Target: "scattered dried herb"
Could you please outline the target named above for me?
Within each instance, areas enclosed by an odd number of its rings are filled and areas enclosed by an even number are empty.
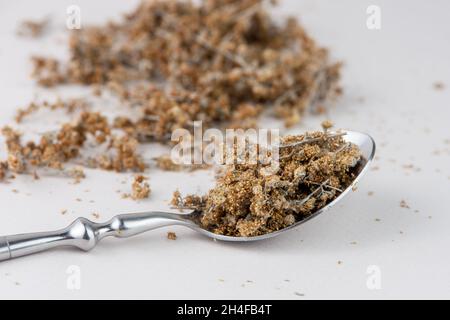
[[[400,202],[400,206],[401,208],[410,209],[410,207],[405,200],[401,200]]]
[[[21,22],[18,28],[17,33],[17,34],[21,36],[33,38],[37,38],[43,35],[49,24],[50,20],[49,18],[45,18],[41,20],[25,20]]]
[[[87,111],[90,105],[85,99],[69,99],[67,100],[57,99],[56,102],[43,101],[42,103],[32,102],[25,108],[18,109],[16,114],[15,119],[17,123],[21,123],[28,116],[42,109],[55,110],[63,110],[69,114],[72,114],[75,110]]]
[[[182,166],[173,162],[170,156],[171,155],[163,155],[155,158],[156,164],[157,167],[165,171],[180,171],[182,168]]]
[[[150,194],[151,190],[149,185],[146,181],[147,179],[145,176],[141,175],[136,175],[132,184],[132,191],[131,195],[132,199],[136,200],[148,198]]]
[[[100,214],[95,212],[93,213],[92,214],[93,218],[98,219],[100,218]]]
[[[80,181],[86,177],[84,171],[81,167],[74,167],[68,171],[68,175],[74,179],[74,184],[78,184]]]
[[[92,86],[97,95],[102,93],[99,85],[106,87],[141,115],[138,120],[123,119],[122,123],[140,139],[166,141],[174,129],[181,127],[191,128],[193,120],[202,120],[205,126],[227,122],[229,127],[253,127],[260,112],[269,107],[290,126],[297,123],[307,109],[317,110],[339,93],[340,64],[330,62],[327,50],[318,46],[293,17],[277,24],[271,16],[264,0],[206,0],[199,3],[180,1],[142,1],[136,10],[126,15],[123,20],[96,26],[85,27],[72,33],[69,46],[70,52],[70,61],[65,63],[46,57],[33,57],[34,76],[39,84],[49,86],[66,83],[79,83]]]
[[[2,165],[3,172],[7,169],[15,173],[30,173],[37,175],[36,168],[44,167],[64,171],[64,164],[79,157],[83,146],[88,140],[100,146],[106,146],[106,151],[96,156],[80,160],[82,164],[89,167],[98,167],[108,170],[114,170],[120,172],[130,170],[141,172],[145,169],[145,165],[137,152],[138,143],[134,138],[127,136],[117,136],[112,133],[112,129],[105,116],[94,112],[83,112],[75,122],[63,124],[58,131],[43,135],[38,143],[31,141],[22,144],[21,134],[10,127],[3,128],[2,132],[6,139],[8,155],[7,165]],[[82,179],[84,174],[80,168],[75,168],[65,173],[76,180]]]
[[[10,174],[28,173],[38,178],[38,168],[49,168],[65,172],[77,182],[84,177],[84,171],[77,169],[67,171],[64,164],[76,160],[80,165],[108,170],[141,172],[147,167],[137,152],[139,144],[150,141],[169,142],[171,133],[178,128],[192,129],[193,121],[202,120],[204,127],[221,126],[232,128],[255,127],[259,114],[269,109],[289,126],[298,123],[307,109],[322,113],[326,104],[339,94],[340,63],[330,62],[328,51],[318,45],[292,17],[278,24],[271,16],[263,0],[205,0],[198,3],[179,1],[142,1],[136,10],[126,15],[122,21],[87,27],[73,32],[69,41],[70,60],[65,63],[49,57],[32,57],[33,75],[39,85],[49,87],[70,83],[91,86],[93,95],[100,96],[105,89],[113,93],[129,108],[129,114],[117,118],[110,124],[105,114],[87,111],[89,106],[82,100],[33,103],[17,113],[16,120],[19,124],[29,115],[41,109],[63,109],[70,113],[80,109],[81,113],[76,121],[62,125],[58,132],[41,135],[39,142],[22,142],[21,134],[9,127],[3,129],[8,151],[8,160],[0,163],[0,181]],[[341,136],[328,134],[331,123],[323,123],[325,132],[285,137],[281,151],[281,167],[278,173],[270,176],[261,175],[262,165],[235,165],[219,179],[217,186],[205,197],[175,195],[174,202],[178,206],[195,208],[204,212],[200,223],[218,234],[251,236],[274,231],[290,225],[329,203],[350,184],[362,159],[356,146],[344,142]],[[147,198],[151,191],[145,176],[135,176],[130,197],[134,199]],[[48,23],[28,22],[23,25],[32,36],[40,36]],[[162,157],[156,160],[158,168],[177,171],[180,167]],[[88,141],[94,142],[101,152],[86,158],[82,152]]]
[[[1,181],[6,178],[7,174],[8,167],[8,163],[6,162],[0,162],[0,181]]]
[[[168,232],[167,234],[167,238],[170,240],[176,240],[177,238],[177,236],[175,232]]]

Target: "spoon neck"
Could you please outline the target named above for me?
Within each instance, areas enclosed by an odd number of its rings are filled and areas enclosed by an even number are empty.
[[[145,232],[163,227],[174,225],[181,225],[189,227],[192,227],[196,224],[191,220],[189,215],[154,211],[152,212],[148,212],[127,214],[117,215],[107,222],[96,225],[96,234],[99,240],[105,237],[110,236],[125,238],[130,237]]]

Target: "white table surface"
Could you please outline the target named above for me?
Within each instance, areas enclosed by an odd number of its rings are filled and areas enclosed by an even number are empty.
[[[450,298],[450,131],[449,127],[450,115],[450,2],[443,0],[426,1],[392,0],[299,1],[287,0],[275,13],[297,15],[319,42],[331,48],[333,56],[344,61],[343,79],[344,95],[326,116],[309,115],[292,132],[317,129],[321,121],[328,117],[339,127],[369,132],[377,142],[377,157],[373,169],[362,180],[357,191],[351,194],[333,209],[295,230],[268,241],[245,244],[234,244],[215,242],[182,228],[169,228],[179,236],[176,241],[167,240],[165,228],[127,240],[107,239],[89,254],[73,250],[57,250],[0,264],[0,298],[59,298],[70,299],[93,298],[239,298],[284,299],[349,298],[377,299],[386,298]],[[129,191],[131,175],[88,170],[88,178],[76,186],[62,178],[48,178],[35,181],[23,175],[10,183],[0,183],[0,235],[54,229],[64,226],[78,216],[92,217],[92,212],[99,212],[103,221],[118,213],[168,208],[168,201],[176,187],[183,192],[203,192],[213,185],[213,173],[205,171],[190,173],[167,173],[152,169],[149,173],[153,193],[150,199],[139,202],[121,199],[116,190]],[[25,106],[35,95],[52,97],[56,93],[38,88],[29,77],[30,70],[29,55],[38,53],[67,58],[65,21],[66,7],[72,3],[81,6],[83,23],[102,22],[134,7],[137,1],[113,1],[63,0],[29,1],[0,1],[0,125],[10,123],[17,107]],[[51,32],[39,41],[15,36],[17,22],[27,18],[40,18],[48,14],[53,17]],[[366,8],[371,4],[379,4],[382,14],[381,30],[368,30],[366,26]],[[56,126],[41,113],[28,122],[37,132]],[[380,272],[381,289],[367,287],[369,266],[375,266]],[[71,265],[80,271],[80,289],[71,290],[67,285]],[[62,96],[75,96],[83,90],[62,88],[55,90]],[[432,87],[437,80],[447,85],[441,92]],[[411,209],[400,208],[402,198]],[[421,171],[404,168],[412,164]],[[3,142],[0,153],[5,156]],[[61,114],[59,121],[68,120]]]

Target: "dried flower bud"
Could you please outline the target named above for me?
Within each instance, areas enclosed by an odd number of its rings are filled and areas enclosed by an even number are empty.
[[[322,122],[321,125],[324,131],[326,132],[331,128],[333,127],[333,123],[329,120],[326,120]]]

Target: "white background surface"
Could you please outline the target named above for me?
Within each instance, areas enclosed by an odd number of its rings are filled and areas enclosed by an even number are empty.
[[[450,143],[450,26],[448,1],[370,1],[350,0],[340,1],[286,0],[275,13],[296,15],[321,44],[331,48],[333,56],[344,61],[344,95],[328,115],[339,127],[369,132],[376,139],[378,148],[374,168],[362,180],[357,191],[351,194],[333,209],[295,230],[268,241],[246,244],[234,244],[214,242],[186,229],[170,228],[179,235],[176,241],[168,240],[164,229],[126,240],[108,239],[88,254],[74,250],[57,250],[0,264],[0,298],[254,298],[277,299],[350,298],[450,298]],[[168,208],[167,202],[176,187],[185,192],[206,191],[213,183],[213,172],[167,173],[152,169],[149,173],[153,193],[150,199],[138,203],[122,199],[116,191],[129,192],[131,174],[118,175],[106,172],[87,171],[88,178],[76,186],[62,178],[49,178],[36,181],[24,176],[11,183],[0,183],[0,235],[54,229],[64,226],[78,216],[92,217],[92,212],[99,212],[103,221],[118,213]],[[38,88],[29,77],[30,70],[29,55],[39,53],[67,58],[65,39],[65,10],[69,4],[81,6],[83,23],[102,22],[134,7],[137,1],[0,1],[0,125],[10,123],[17,107],[24,106],[36,96],[56,95]],[[40,40],[19,39],[15,34],[17,23],[26,18],[40,18],[48,14],[53,18],[51,32]],[[372,32],[366,28],[366,7],[371,4],[380,5],[382,12],[382,30]],[[81,290],[67,289],[67,268],[73,264],[81,269]],[[367,267],[377,265],[381,271],[381,290],[370,290],[367,286]],[[308,115],[303,123],[292,132],[316,129],[325,116]],[[38,132],[56,125],[41,114],[28,123]],[[61,95],[75,96],[79,89],[56,89]],[[437,80],[447,84],[443,91],[434,90],[433,85]],[[403,198],[412,209],[399,207]],[[421,171],[404,168],[412,164]],[[64,209],[69,210],[65,216],[59,212]],[[68,119],[61,115],[60,122]],[[3,145],[0,152],[4,156]]]

